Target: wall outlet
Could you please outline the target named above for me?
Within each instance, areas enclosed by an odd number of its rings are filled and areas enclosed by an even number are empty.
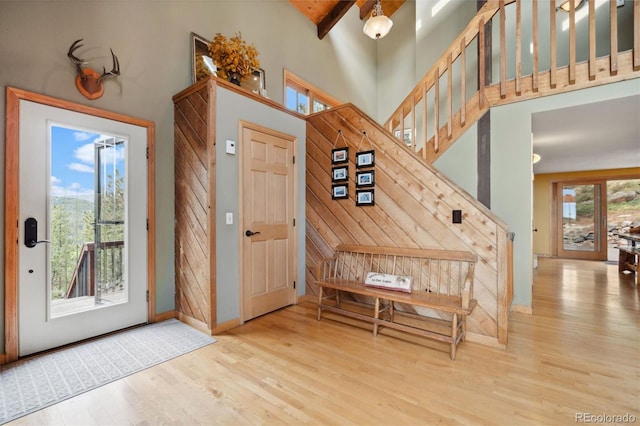
[[[227,212],[226,215],[226,224],[229,225],[233,224],[233,213],[231,212]]]
[[[452,213],[452,223],[457,224],[461,224],[462,222],[462,211],[460,210],[453,210]]]
[[[232,140],[226,140],[226,153],[228,154],[235,155],[236,153],[236,142]]]

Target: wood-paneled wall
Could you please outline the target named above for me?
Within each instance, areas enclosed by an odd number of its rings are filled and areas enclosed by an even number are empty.
[[[176,285],[175,308],[180,319],[211,333],[216,326],[215,243],[215,140],[215,83],[210,80],[205,80],[174,96],[175,144],[174,152],[175,158],[175,255]]]
[[[331,255],[338,244],[352,244],[467,250],[477,254],[479,259],[475,274],[474,297],[478,299],[478,305],[469,319],[468,328],[470,339],[489,344],[505,345],[510,292],[507,271],[507,226],[480,203],[419,158],[409,149],[397,143],[391,134],[351,104],[346,105],[310,116],[307,121],[306,224],[306,270],[307,294],[317,294],[317,288],[314,284],[317,274],[315,267],[321,258]],[[357,207],[355,201],[355,153],[375,149],[375,206]],[[336,138],[340,129],[349,148],[349,199],[333,200],[331,190],[331,150],[338,139],[337,146],[345,146],[341,138]],[[462,210],[462,224],[452,224],[452,210]],[[368,138],[362,138],[365,131]]]

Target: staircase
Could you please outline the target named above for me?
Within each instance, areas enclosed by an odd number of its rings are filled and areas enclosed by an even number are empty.
[[[518,0],[489,0],[383,125],[403,143],[407,143],[425,160],[431,164],[445,152],[459,137],[482,117],[491,107],[640,77],[640,1],[627,2],[625,7],[633,7],[633,28],[618,29],[618,11],[615,1],[588,1],[579,12],[588,10],[586,40],[577,40],[576,19],[578,13],[570,0],[570,12],[556,11],[557,0],[549,0],[549,15],[539,16],[539,0],[524,1]],[[606,56],[596,57],[596,19],[606,13],[609,21],[608,47]],[[492,58],[499,61],[498,81],[494,83],[487,78],[486,69]],[[531,73],[523,76],[524,61],[523,47],[528,47],[532,58]],[[559,43],[564,33],[568,34],[568,57],[558,57]],[[588,46],[588,59],[577,62],[577,44]],[[632,39],[632,50],[618,52],[618,39]],[[531,19],[530,37],[525,40],[523,36],[523,16]],[[556,22],[567,18],[568,31],[557,28]],[[546,52],[543,60],[549,63],[548,69],[540,70],[542,51]],[[549,35],[539,32],[540,27],[549,28]],[[559,59],[568,65],[558,67]],[[498,39],[491,43],[494,34],[499,34]],[[508,79],[508,69],[515,75]],[[470,91],[471,81],[476,87]],[[511,40],[515,46],[506,43]]]
[[[589,2],[588,59],[581,62],[576,61],[576,10],[572,8],[565,16],[569,18],[567,58],[561,58],[562,66],[558,66],[556,13],[555,1],[551,0],[545,26],[549,27],[548,47],[549,57],[540,62],[540,18],[537,0],[519,1],[488,1],[382,127],[350,104],[310,116],[307,121],[306,166],[306,271],[307,295],[315,294],[316,265],[321,258],[330,257],[338,243],[409,247],[426,247],[473,251],[478,255],[475,292],[479,304],[468,321],[468,340],[503,348],[507,343],[508,316],[513,296],[513,241],[507,225],[474,198],[430,165],[493,106],[640,77],[640,1],[633,2],[632,50],[618,53],[617,11],[615,1],[600,7],[600,13],[608,10],[610,25],[608,56],[596,58],[595,11],[597,0]],[[375,205],[363,207],[355,205],[355,151],[375,150]],[[349,199],[333,199],[331,150],[336,147],[349,147],[348,181]],[[523,16],[531,16],[531,73],[523,76]],[[488,58],[498,59],[498,82],[493,82],[485,73]],[[451,223],[456,209],[462,213],[462,223]],[[513,41],[515,54],[509,54],[507,40]],[[540,70],[540,63],[549,61],[549,69]],[[511,56],[515,57],[513,65],[507,62]],[[507,39],[507,28],[514,30]]]

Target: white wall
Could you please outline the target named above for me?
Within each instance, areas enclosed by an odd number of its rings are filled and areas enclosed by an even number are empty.
[[[156,231],[157,253],[156,265],[157,313],[174,309],[174,240],[173,107],[172,96],[191,84],[190,33],[195,32],[211,40],[217,31],[229,36],[239,31],[247,41],[254,43],[260,54],[261,66],[265,71],[268,96],[279,103],[283,97],[283,67],[288,69],[345,102],[351,102],[373,116],[376,112],[376,95],[369,89],[375,86],[375,42],[362,35],[356,7],[350,11],[323,41],[318,39],[316,27],[287,1],[219,0],[157,0],[117,1],[103,0],[43,1],[0,0],[0,117],[5,115],[5,86],[11,86],[154,121],[156,125]],[[66,55],[71,42],[83,37],[85,47],[78,52],[97,68],[112,66],[108,48],[112,48],[120,60],[121,76],[107,81],[105,94],[101,99],[90,101],[81,96],[75,87],[75,70]],[[0,223],[4,223],[4,173],[0,169]],[[0,283],[0,335],[4,334],[4,283]],[[5,121],[0,119],[0,144],[4,141]],[[0,246],[0,270],[3,271],[3,246]],[[0,165],[4,165],[4,150],[0,150]],[[0,354],[5,349],[0,338]]]

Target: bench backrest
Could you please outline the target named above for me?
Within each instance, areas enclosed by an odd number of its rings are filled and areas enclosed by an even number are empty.
[[[425,249],[348,245],[341,245],[336,248],[335,256],[329,264],[324,267],[323,279],[343,279],[363,282],[368,272],[408,276],[412,278],[412,292],[430,292],[461,297],[466,277],[472,277],[477,256],[471,252],[434,249]]]

